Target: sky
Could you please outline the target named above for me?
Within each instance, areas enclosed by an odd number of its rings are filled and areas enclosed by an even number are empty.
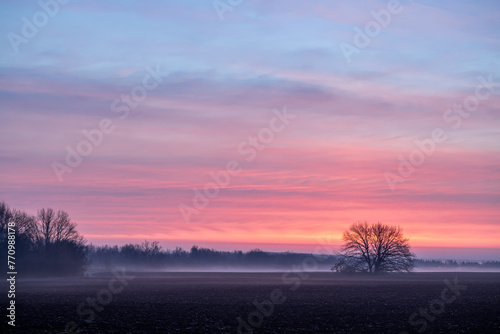
[[[212,0],[132,1],[22,0],[1,3],[0,18],[0,200],[34,215],[42,207],[66,210],[88,242],[111,245],[157,239],[166,248],[198,246],[229,250],[259,248],[270,251],[312,251],[320,244],[340,245],[343,231],[356,221],[381,222],[402,227],[418,257],[430,258],[500,259],[500,5],[498,1],[431,0],[371,1]]]

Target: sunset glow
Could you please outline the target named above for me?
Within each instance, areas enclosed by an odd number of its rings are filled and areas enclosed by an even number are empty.
[[[34,215],[39,208],[50,207],[67,211],[87,241],[100,245],[157,240],[166,248],[198,246],[230,250],[259,248],[271,251],[312,251],[324,240],[338,246],[345,228],[358,220],[402,226],[418,256],[430,258],[500,259],[500,54],[498,6],[493,0],[476,7],[466,1],[401,1],[402,11],[392,16],[392,21],[348,62],[339,45],[344,42],[354,44],[355,29],[374,19],[369,12],[387,8],[387,1],[364,1],[363,8],[352,2],[244,1],[221,21],[210,1],[155,2],[155,7],[137,2],[108,1],[99,6],[83,1],[72,1],[27,43],[19,44],[16,54],[8,38],[2,38],[0,56],[1,141],[0,146],[0,200]],[[0,28],[20,34],[23,16],[36,10],[36,3],[14,2],[3,5]],[[81,141],[91,143],[90,154],[67,160],[68,151],[89,151]]]

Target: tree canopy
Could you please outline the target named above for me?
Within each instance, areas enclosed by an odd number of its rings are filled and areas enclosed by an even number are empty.
[[[369,224],[366,222],[358,222],[351,225],[349,229],[344,232],[343,237],[343,243],[340,256],[337,262],[332,269],[341,272],[367,272],[371,273],[390,272],[408,272],[413,269],[415,256],[410,250],[409,239],[404,237],[402,229],[398,226],[391,226],[380,223]]]
[[[63,210],[56,211],[50,208],[40,209],[35,217],[22,211],[9,208],[5,202],[0,202],[0,250],[3,258],[7,255],[8,225],[9,221],[15,223],[15,227],[10,229],[15,231],[16,266],[25,274],[54,276],[65,275],[78,275],[83,273],[86,263],[86,249],[83,237],[77,232],[76,223],[72,222],[68,214]]]

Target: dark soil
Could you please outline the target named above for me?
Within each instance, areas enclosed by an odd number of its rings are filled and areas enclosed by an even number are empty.
[[[236,333],[300,333],[420,333],[500,333],[500,273],[431,273],[389,274],[373,277],[365,275],[348,276],[329,273],[307,273],[301,272],[284,277],[282,273],[126,273],[135,276],[120,292],[116,292],[121,286],[118,281],[113,281],[114,294],[108,290],[113,276],[74,279],[18,280],[16,290],[16,328],[7,325],[6,298],[2,298],[3,320],[7,333],[63,333],[74,321],[81,333]],[[105,306],[96,301],[95,310],[87,305],[87,297],[95,300],[98,296]],[[6,295],[7,287],[4,280],[0,285],[2,295]],[[253,302],[261,303],[268,299],[260,312]],[[450,286],[458,284],[454,293],[443,280],[448,280]],[[238,317],[242,317],[239,330]]]

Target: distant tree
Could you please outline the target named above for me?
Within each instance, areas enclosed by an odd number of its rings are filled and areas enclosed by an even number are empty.
[[[141,247],[142,251],[146,253],[147,257],[150,258],[154,257],[161,253],[162,248],[159,243],[158,241],[153,241],[151,242],[147,240],[145,240],[141,245]]]
[[[391,226],[378,223],[372,224],[358,222],[353,224],[343,235],[343,244],[340,255],[332,270],[343,272],[367,272],[371,273],[390,272],[408,272],[413,269],[415,256],[410,250],[409,239],[404,237],[402,229],[398,226]]]

